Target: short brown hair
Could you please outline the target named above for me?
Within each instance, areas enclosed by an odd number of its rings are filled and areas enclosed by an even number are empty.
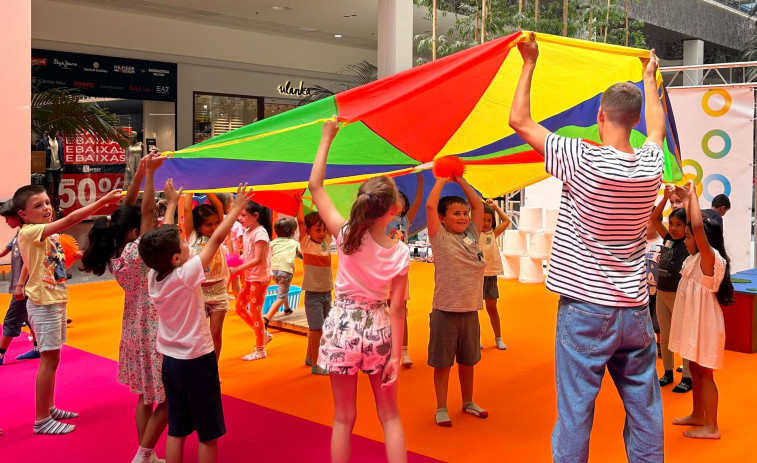
[[[139,254],[146,266],[159,272],[165,272],[169,270],[173,267],[172,260],[174,255],[181,253],[181,233],[178,225],[172,224],[166,224],[151,230],[141,237],[138,247]]]
[[[325,225],[325,223],[317,211],[306,214],[304,220],[305,225],[307,230],[317,225]]]
[[[291,217],[282,217],[275,222],[274,227],[274,231],[278,237],[292,237],[297,227],[297,222]]]
[[[628,82],[621,82],[612,85],[606,90],[602,96],[600,104],[609,121],[631,128],[635,125],[640,117],[643,100],[641,90],[634,85]]]
[[[13,207],[17,212],[26,210],[28,200],[33,196],[38,195],[36,194],[46,193],[46,189],[39,185],[27,185],[18,189],[14,194],[12,200]]]

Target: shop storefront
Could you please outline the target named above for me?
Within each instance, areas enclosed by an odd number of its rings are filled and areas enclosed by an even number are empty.
[[[33,143],[38,151],[33,158],[33,183],[42,183],[50,190],[51,196],[64,214],[91,203],[112,189],[128,187],[139,160],[153,146],[158,150],[174,150],[176,146],[176,131],[177,64],[171,63],[37,49],[32,49],[32,84],[40,91],[50,88],[73,89],[85,96],[80,102],[94,102],[116,115],[120,127],[130,133],[132,144],[125,150],[115,142],[99,140],[84,132],[75,137],[62,138],[52,133],[47,133]]]

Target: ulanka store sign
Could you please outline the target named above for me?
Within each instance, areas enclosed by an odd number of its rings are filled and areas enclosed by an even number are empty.
[[[277,87],[279,94],[286,95],[300,96],[301,97],[306,96],[310,96],[311,94],[310,88],[304,86],[301,80],[298,87],[291,87],[291,81],[287,80],[284,84]]]

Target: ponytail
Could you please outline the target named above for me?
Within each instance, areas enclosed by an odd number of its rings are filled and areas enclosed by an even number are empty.
[[[269,238],[272,236],[272,214],[271,210],[254,201],[251,200],[246,203],[245,210],[250,214],[258,214],[258,223],[265,229],[268,234]]]
[[[361,185],[356,199],[352,206],[349,219],[346,225],[342,246],[343,252],[348,255],[359,250],[363,237],[375,220],[385,215],[397,201],[397,191],[394,183],[389,177],[381,176],[370,179]]]
[[[139,230],[141,223],[141,213],[140,208],[133,206],[123,206],[116,209],[110,217],[98,217],[94,222],[88,234],[88,244],[82,255],[80,270],[98,275],[103,275],[110,259],[114,258],[124,242],[127,233],[134,229]]]

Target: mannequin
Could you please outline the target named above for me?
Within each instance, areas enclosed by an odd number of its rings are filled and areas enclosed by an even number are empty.
[[[140,136],[135,132],[131,132],[130,136],[131,138],[131,144],[125,151],[126,164],[125,168],[124,189],[128,189],[134,177],[140,161],[144,155],[144,151]]]
[[[37,148],[41,151],[45,151],[46,180],[46,188],[53,207],[58,212],[60,201],[58,196],[63,168],[65,164],[64,154],[63,141],[56,133],[48,133],[46,132],[38,142]]]

